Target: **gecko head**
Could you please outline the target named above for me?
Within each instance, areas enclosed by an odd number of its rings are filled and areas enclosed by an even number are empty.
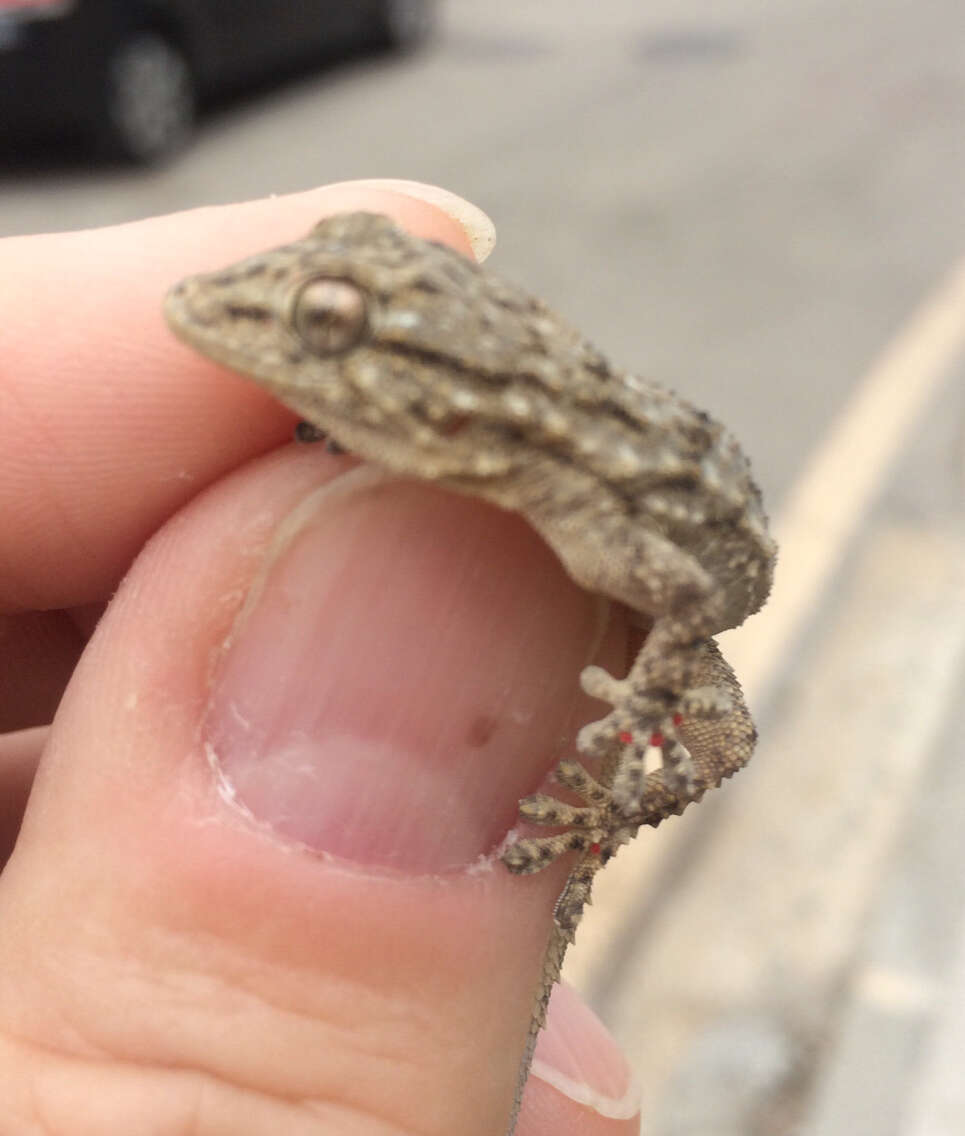
[[[537,300],[486,273],[452,249],[414,237],[383,216],[359,213],[338,215],[320,222],[306,238],[216,272],[188,278],[169,292],[164,310],[174,333],[202,353],[254,379],[292,409],[354,454],[421,477],[500,477],[526,458],[528,436],[549,429],[566,433],[559,400],[577,370],[599,359],[585,343]]]

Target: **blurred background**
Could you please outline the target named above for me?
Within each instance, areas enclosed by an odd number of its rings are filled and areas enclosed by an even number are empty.
[[[948,1136],[965,1133],[965,324],[965,28],[960,0],[651,0],[451,0],[48,3],[0,4],[0,234],[84,227],[365,176],[407,177],[448,186],[487,209],[500,231],[492,265],[544,297],[616,359],[682,391],[730,425],[751,455],[783,547],[773,603],[725,642],[762,728],[753,765],[696,809],[644,835],[608,868],[567,969],[628,1050],[644,1095],[644,1131],[653,1136]]]

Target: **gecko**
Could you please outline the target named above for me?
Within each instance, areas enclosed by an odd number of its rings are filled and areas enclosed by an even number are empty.
[[[513,1136],[536,1042],[567,947],[572,942],[598,869],[640,829],[677,814],[750,760],[757,735],[736,679],[712,638],[757,611],[768,597],[776,555],[761,497],[743,451],[724,427],[672,391],[615,366],[540,300],[442,244],[419,239],[378,213],[346,213],[323,219],[303,238],[214,272],[190,277],[171,288],[164,303],[168,325],[188,346],[256,381],[302,417],[300,437],[322,438],[401,477],[415,477],[519,513],[547,543],[578,586],[624,605],[646,637],[626,676],[617,677],[594,665],[582,669],[582,690],[609,707],[602,717],[579,730],[575,745],[584,761],[560,760],[552,779],[582,803],[571,804],[547,790],[527,796],[518,805],[524,832],[514,828],[499,854],[507,870],[518,875],[539,871],[567,853],[577,857],[555,906],[506,1131]]]

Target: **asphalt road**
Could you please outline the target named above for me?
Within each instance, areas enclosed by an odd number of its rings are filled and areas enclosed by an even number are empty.
[[[921,851],[928,819],[901,809],[928,781],[932,750],[963,746],[949,707],[960,702],[965,617],[962,527],[962,310],[965,288],[945,302],[945,339],[926,318],[965,249],[965,48],[960,0],[791,0],[779,5],[760,0],[593,0],[450,0],[439,41],[416,58],[356,61],[237,102],[205,121],[193,148],[164,171],[136,173],[78,167],[0,168],[0,234],[100,225],[203,204],[289,191],[357,176],[408,177],[446,185],[487,209],[500,231],[492,264],[544,296],[616,359],[675,387],[723,418],[744,442],[791,550],[817,535],[825,566],[793,584],[797,605],[779,633],[751,635],[746,665],[767,657],[770,684],[751,683],[766,729],[759,782],[734,782],[702,847],[662,854],[670,869],[634,886],[613,948],[590,932],[575,969],[636,1058],[653,1134],[783,1132],[806,1116],[814,1136],[965,1133],[960,1114],[943,1128],[927,1120],[954,1091],[954,1047],[962,1037],[961,980],[933,1030],[945,978],[901,985],[918,964],[911,946],[896,960],[887,928],[922,882],[916,927],[940,923],[941,895],[961,887],[952,850]],[[788,780],[814,761],[818,739],[847,737],[854,778],[798,783]],[[890,1049],[903,1060],[874,1065],[880,1012],[896,1007],[923,1010]],[[870,672],[867,689],[890,690],[921,729],[900,746],[889,715],[851,688]],[[917,1099],[903,1128],[897,1104],[868,1111],[855,1070],[874,1067],[895,1100]],[[661,963],[651,916],[684,880],[693,901],[661,917],[667,946]],[[833,888],[815,866],[849,831],[859,852],[835,862]],[[965,791],[953,768],[939,768],[949,826]],[[930,366],[938,377],[913,410],[888,415]],[[815,929],[802,910],[836,928],[803,962],[796,947]],[[730,951],[718,972],[692,948],[716,933]],[[897,1075],[930,1046],[938,1056],[911,1086]],[[823,503],[841,494],[853,504],[826,534]],[[803,840],[802,794],[826,841]],[[704,974],[700,992],[679,981],[681,959]],[[755,909],[753,897],[767,892],[780,859],[780,896]],[[867,979],[868,959],[890,952],[886,978]],[[698,1098],[714,1117],[686,1115],[674,1103]],[[888,445],[869,467],[864,458],[888,424]],[[944,936],[958,942],[959,913],[946,910]],[[875,795],[883,765],[899,797]],[[746,885],[736,921],[732,904],[710,905]],[[744,1054],[736,1079],[722,1055]],[[868,729],[854,734],[855,705]],[[895,365],[880,383],[882,354]]]

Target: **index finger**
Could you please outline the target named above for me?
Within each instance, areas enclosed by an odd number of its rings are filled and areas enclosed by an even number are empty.
[[[421,199],[371,183],[345,183],[287,197],[199,209],[105,229],[5,239],[0,264],[0,406],[0,612],[73,606],[107,598],[146,539],[185,502],[230,469],[290,437],[292,415],[255,386],[194,354],[176,341],[164,325],[160,307],[167,288],[181,277],[299,237],[320,217],[353,209],[385,213],[418,235],[444,241],[472,256],[467,230],[448,213]]]

